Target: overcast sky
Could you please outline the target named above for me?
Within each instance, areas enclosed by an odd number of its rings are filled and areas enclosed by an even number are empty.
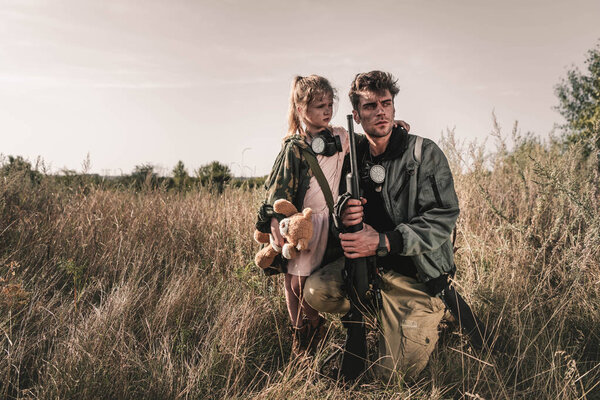
[[[315,73],[329,78],[339,92],[340,103],[333,124],[342,125],[350,108],[346,95],[354,74],[380,68],[397,76],[401,90],[396,100],[396,117],[410,122],[412,132],[438,141],[443,130],[455,127],[458,138],[484,140],[492,128],[491,117],[493,109],[507,133],[516,119],[523,130],[546,136],[562,117],[551,108],[557,104],[554,87],[572,65],[583,66],[587,50],[595,46],[600,38],[600,1],[590,1],[365,1],[261,0],[247,1],[101,0],[54,1],[0,0],[0,154],[21,155],[33,161],[39,155],[57,172],[63,168],[81,170],[81,164],[89,151],[93,171],[106,174],[130,173],[136,164],[151,163],[166,173],[181,159],[190,171],[215,159],[230,166],[235,175],[267,174],[285,133],[290,81],[294,75]]]

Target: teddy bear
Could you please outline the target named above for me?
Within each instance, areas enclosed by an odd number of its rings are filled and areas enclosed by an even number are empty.
[[[310,208],[305,208],[301,214],[292,203],[284,199],[279,199],[272,205],[275,212],[286,216],[279,224],[280,231],[285,240],[285,244],[281,247],[276,244],[272,236],[268,233],[264,233],[257,230],[254,233],[254,239],[259,243],[269,243],[257,253],[255,257],[255,264],[264,269],[268,268],[272,263],[277,254],[281,253],[287,259],[292,259],[296,257],[300,251],[307,250],[309,242],[313,234],[312,211]]]

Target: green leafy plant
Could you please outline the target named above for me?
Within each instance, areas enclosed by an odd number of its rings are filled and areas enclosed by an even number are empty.
[[[88,268],[83,264],[79,264],[75,263],[71,258],[66,260],[61,260],[58,265],[58,267],[70,276],[73,282],[75,307],[77,307],[77,303],[80,296],[83,290],[85,283],[85,275]]]

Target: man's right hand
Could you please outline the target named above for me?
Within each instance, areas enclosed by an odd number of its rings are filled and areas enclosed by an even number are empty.
[[[362,222],[364,214],[362,205],[367,203],[366,199],[361,197],[360,201],[356,199],[349,199],[346,204],[345,208],[342,210],[341,221],[344,226],[347,227],[356,225]]]
[[[271,225],[271,234],[273,237],[275,243],[281,248],[284,244],[284,239],[282,235],[281,234],[279,226],[279,222],[276,217],[272,217],[270,227]]]

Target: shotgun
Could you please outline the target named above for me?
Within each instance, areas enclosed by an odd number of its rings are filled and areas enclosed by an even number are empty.
[[[364,372],[367,358],[366,327],[365,328],[364,314],[368,312],[373,295],[369,282],[368,262],[366,258],[350,259],[346,258],[344,272],[346,290],[350,301],[350,311],[341,319],[347,330],[347,334],[342,355],[340,372],[343,378],[348,381],[356,379]],[[351,169],[346,178],[347,189],[353,199],[360,199],[359,172],[356,154],[356,146],[353,125],[353,115],[347,115],[350,150],[350,165]],[[346,227],[345,232],[357,232],[363,229],[362,222],[350,227]]]

